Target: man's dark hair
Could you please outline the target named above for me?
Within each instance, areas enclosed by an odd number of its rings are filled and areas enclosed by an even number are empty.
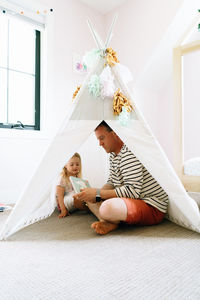
[[[96,128],[95,131],[100,127],[105,127],[109,133],[110,132],[113,131],[111,127],[103,120]]]

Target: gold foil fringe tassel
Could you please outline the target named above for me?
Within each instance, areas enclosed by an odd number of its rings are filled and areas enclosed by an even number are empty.
[[[79,87],[78,85],[74,93],[73,94],[72,100],[73,102],[78,93],[81,87],[81,84]]]
[[[107,64],[111,67],[115,65],[115,63],[119,63],[119,60],[117,58],[117,53],[111,48],[107,48],[106,51],[106,56]]]
[[[129,99],[124,95],[123,94],[120,90],[119,88],[115,93],[113,99],[113,111],[115,115],[119,115],[122,111],[122,109],[123,105],[126,109],[129,114],[133,109],[132,105],[131,104]]]

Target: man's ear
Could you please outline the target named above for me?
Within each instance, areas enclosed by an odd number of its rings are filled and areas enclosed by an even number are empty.
[[[112,130],[112,135],[115,140],[119,141],[120,140],[121,141],[120,137],[113,131]]]
[[[116,138],[117,135],[116,134],[114,131],[111,131],[110,133],[112,137]]]
[[[116,133],[113,131],[111,133],[111,137],[113,140],[113,142],[116,141],[114,142],[118,141],[118,137]]]

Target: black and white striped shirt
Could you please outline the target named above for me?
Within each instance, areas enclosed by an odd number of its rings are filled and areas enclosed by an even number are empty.
[[[164,213],[167,211],[168,201],[168,196],[166,193],[158,183],[141,163],[134,154],[130,151],[126,145],[125,144],[117,155],[113,151],[110,155],[109,162],[110,160],[110,171],[109,178],[107,184],[112,185],[118,197],[132,198],[144,200],[147,203],[155,207],[159,210]]]

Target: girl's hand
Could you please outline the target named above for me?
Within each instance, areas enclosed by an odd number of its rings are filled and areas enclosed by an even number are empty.
[[[61,210],[61,212],[58,217],[61,218],[65,217],[69,215],[70,215],[67,209],[63,210]]]
[[[76,201],[84,202],[88,202],[95,203],[96,201],[96,190],[97,192],[96,188],[86,188],[82,190],[81,191],[80,193],[76,194],[73,196]]]

